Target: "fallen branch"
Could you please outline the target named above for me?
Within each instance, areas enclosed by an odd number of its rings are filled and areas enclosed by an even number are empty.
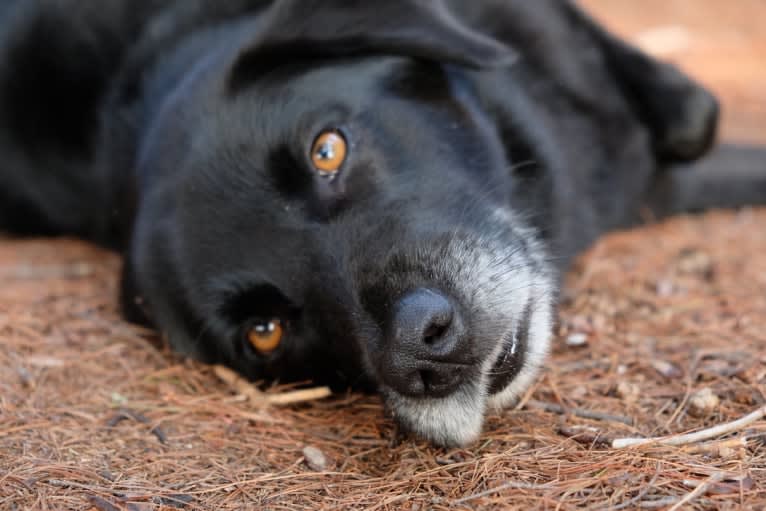
[[[611,414],[580,408],[568,408],[554,403],[542,402],[534,400],[530,400],[526,403],[528,407],[543,410],[552,413],[565,415],[570,414],[582,418],[590,419],[609,422],[619,422],[628,425],[633,425],[633,419],[629,417]]]
[[[766,406],[764,406],[746,416],[731,422],[722,424],[706,429],[692,433],[673,436],[658,437],[650,438],[625,438],[615,439],[612,443],[612,448],[619,449],[650,444],[656,444],[674,446],[680,446],[710,440],[714,438],[738,431],[757,421],[766,417]]]
[[[214,372],[218,378],[231,387],[238,393],[244,396],[252,403],[258,406],[278,405],[278,406],[318,400],[328,397],[332,394],[331,390],[327,387],[319,387],[276,394],[270,394],[263,392],[232,370],[223,366],[218,365],[213,367]]]

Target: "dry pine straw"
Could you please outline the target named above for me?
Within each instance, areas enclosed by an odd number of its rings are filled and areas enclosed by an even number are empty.
[[[467,449],[441,450],[411,439],[398,439],[376,397],[350,394],[285,406],[267,405],[238,382],[219,379],[215,369],[178,359],[160,347],[156,336],[121,322],[114,299],[119,260],[77,241],[5,241],[0,244],[0,472],[0,509],[318,509],[646,508],[732,508],[766,506],[766,422],[758,420],[723,437],[683,446],[648,445],[619,451],[609,444],[616,438],[672,435],[702,429],[745,416],[766,404],[766,210],[746,210],[739,213],[713,213],[701,218],[681,218],[642,230],[612,235],[587,254],[570,275],[553,355],[543,376],[520,408],[490,417],[482,440]],[[691,406],[694,394],[710,388],[711,406]],[[294,389],[278,388],[267,391],[277,395]]]

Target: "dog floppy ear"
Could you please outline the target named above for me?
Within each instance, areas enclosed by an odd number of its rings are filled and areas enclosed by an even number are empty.
[[[599,27],[579,10],[575,15],[579,16],[600,45],[608,67],[638,115],[650,130],[657,155],[664,162],[681,162],[694,160],[707,152],[715,142],[719,113],[719,104],[712,94],[672,65],[660,62],[616,38]]]
[[[268,48],[288,47],[294,52],[299,47],[305,56],[339,56],[367,54],[383,54],[402,55],[477,68],[498,67],[512,63],[517,57],[512,50],[495,39],[474,30],[456,18],[442,0],[388,0],[381,2],[366,0],[279,0],[265,13],[264,28],[257,46]]]

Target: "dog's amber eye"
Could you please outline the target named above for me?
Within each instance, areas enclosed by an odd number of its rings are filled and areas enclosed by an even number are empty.
[[[313,146],[311,155],[313,164],[316,170],[322,175],[326,177],[332,177],[337,174],[346,159],[348,150],[347,143],[344,137],[338,132],[333,130],[321,133],[316,139]]]
[[[278,348],[282,340],[284,334],[284,330],[282,324],[279,320],[270,320],[272,321],[258,323],[252,326],[248,332],[247,337],[250,343],[259,353],[268,354],[272,352]]]

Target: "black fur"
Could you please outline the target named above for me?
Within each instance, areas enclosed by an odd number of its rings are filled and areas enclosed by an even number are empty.
[[[714,142],[718,111],[716,99],[673,67],[655,61],[605,32],[572,4],[556,0],[416,1],[282,0],[10,0],[0,6],[0,228],[15,234],[76,235],[121,251],[125,257],[122,298],[127,317],[164,330],[175,349],[208,361],[227,364],[253,379],[305,380],[379,390],[401,424],[441,444],[465,443],[475,438],[480,418],[456,419],[451,415],[483,416],[488,393],[504,404],[528,384],[547,349],[551,303],[559,276],[571,258],[607,230],[636,224],[647,207],[659,216],[709,207],[766,202],[766,165],[759,149],[726,150],[704,168],[673,169],[702,156]],[[324,129],[340,130],[348,141],[350,153],[337,178],[331,181],[314,173],[309,156],[314,137]],[[282,319],[288,333],[275,354],[258,355],[244,339],[255,320]],[[435,345],[419,336],[439,322]],[[725,173],[733,160],[741,171]]]

